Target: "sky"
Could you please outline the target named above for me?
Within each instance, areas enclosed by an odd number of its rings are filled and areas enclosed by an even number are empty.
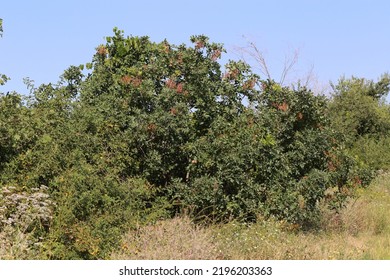
[[[317,79],[317,83],[322,87],[326,87],[330,81],[335,82],[342,76],[349,77],[354,76],[377,80],[384,73],[390,71],[390,0],[346,1],[341,0],[305,1],[301,0],[289,1],[269,1],[256,0],[225,1],[215,0],[181,1],[171,0],[157,1],[145,0],[139,1],[99,0],[17,1],[3,1],[0,5],[0,16],[3,20],[3,36],[0,40],[0,73],[5,74],[12,79],[4,86],[0,87],[0,92],[16,91],[25,95],[29,92],[22,79],[27,77],[35,81],[35,85],[58,81],[61,74],[71,65],[78,65],[90,62],[97,46],[105,42],[104,37],[113,35],[112,28],[117,27],[124,31],[125,35],[142,36],[149,36],[152,41],[160,42],[165,39],[174,44],[189,43],[190,35],[205,34],[211,41],[224,44],[227,53],[223,57],[220,63],[225,63],[229,59],[239,60],[238,48],[246,46],[248,40],[254,43],[266,60],[272,76],[275,80],[279,79],[286,57],[290,59],[295,50],[299,53],[298,62],[290,73],[289,79],[305,78],[311,68]]]

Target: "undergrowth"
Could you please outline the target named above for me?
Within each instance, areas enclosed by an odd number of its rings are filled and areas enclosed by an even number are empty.
[[[203,227],[195,224],[186,216],[176,218],[159,222],[153,225],[128,232],[123,238],[122,247],[110,256],[115,259],[278,259],[316,260],[325,259],[390,259],[390,174],[385,174],[378,177],[369,188],[357,190],[355,197],[350,199],[342,210],[337,212],[323,209],[322,219],[319,223],[319,229],[311,232],[305,232],[286,222],[259,218],[256,223],[244,223],[237,221]]]

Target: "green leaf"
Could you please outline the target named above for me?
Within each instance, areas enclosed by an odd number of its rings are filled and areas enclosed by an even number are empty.
[[[50,135],[46,134],[44,134],[41,139],[41,141],[43,144],[47,144],[51,142],[52,141],[52,137]]]

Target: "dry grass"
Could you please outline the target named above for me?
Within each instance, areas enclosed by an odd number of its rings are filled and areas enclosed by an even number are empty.
[[[3,228],[0,232],[0,260],[5,259],[9,260],[24,259],[29,255],[29,242],[30,238],[28,234],[27,235],[8,226]]]
[[[111,259],[140,259],[138,260],[150,259],[154,260],[159,259],[165,260],[174,259],[184,259],[188,260],[197,259],[214,259],[217,255],[216,246],[209,242],[212,238],[209,232],[202,228],[192,224],[189,218],[186,217],[182,218],[176,218],[169,220],[161,221],[154,225],[140,228],[138,231],[131,231],[124,236],[121,249],[117,252],[113,253]]]
[[[377,178],[368,189],[358,191],[356,199],[351,199],[345,209],[340,213],[324,212],[324,218],[321,231],[308,233],[289,230],[286,224],[282,222],[261,220],[254,224],[245,224],[234,222],[221,225],[213,225],[206,228],[195,226],[188,217],[177,218],[160,222],[156,225],[140,228],[138,232],[130,232],[124,237],[122,249],[118,252],[112,254],[112,258],[117,259],[302,259],[309,259],[313,260],[322,259],[390,259],[390,174],[386,174]]]

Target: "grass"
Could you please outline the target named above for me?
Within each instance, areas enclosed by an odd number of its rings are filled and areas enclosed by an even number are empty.
[[[210,231],[193,225],[188,217],[182,217],[169,220],[161,221],[154,225],[140,228],[138,231],[131,231],[124,236],[120,250],[112,254],[112,259],[136,259],[140,260],[151,259],[214,259],[217,255],[217,247],[211,242],[212,238]]]
[[[293,230],[284,222],[269,220],[260,220],[254,224],[245,224],[233,221],[226,224],[219,224],[203,227],[193,224],[189,218],[185,216],[163,221],[153,225],[128,232],[123,238],[121,250],[112,253],[112,259],[256,259],[289,259],[302,260],[309,259],[314,260],[327,259],[350,259],[354,260],[363,259],[390,259],[390,173],[379,176],[369,188],[358,190],[355,198],[350,200],[345,208],[339,214],[325,211],[321,223],[321,230],[313,232],[305,232]]]

